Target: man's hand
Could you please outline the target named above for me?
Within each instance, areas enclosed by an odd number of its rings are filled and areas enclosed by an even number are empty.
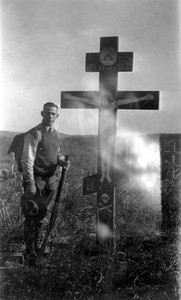
[[[69,93],[65,93],[67,94],[64,94],[64,99],[71,99],[72,97],[73,96]]]
[[[61,155],[60,153],[57,158],[57,164],[63,168],[65,168],[67,171],[70,166],[70,161],[69,160],[65,161],[65,156]]]
[[[152,93],[148,93],[145,97],[145,100],[150,101],[154,100],[155,97],[154,96]]]
[[[27,189],[26,187],[25,195],[26,197],[30,197],[34,196],[36,192],[36,188],[35,183],[34,181],[29,181],[27,184]]]

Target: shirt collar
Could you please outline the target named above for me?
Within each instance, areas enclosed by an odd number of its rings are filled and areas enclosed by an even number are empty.
[[[43,121],[42,124],[43,131],[53,131],[54,130],[54,126],[53,125],[51,126],[46,126]]]

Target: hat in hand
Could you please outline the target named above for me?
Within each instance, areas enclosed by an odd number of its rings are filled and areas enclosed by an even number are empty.
[[[25,196],[22,196],[21,200],[21,204],[22,210],[26,218],[27,217],[33,219],[31,220],[39,221],[43,219],[45,217],[47,210],[46,204],[44,198],[39,196],[40,195],[34,195],[34,196],[30,198],[26,198]]]

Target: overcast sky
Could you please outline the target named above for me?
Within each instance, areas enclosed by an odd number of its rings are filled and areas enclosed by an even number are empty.
[[[180,42],[181,38],[179,30],[181,0],[32,0],[1,0],[1,38],[2,42],[1,53],[2,72],[1,107],[0,130],[17,131],[25,131],[39,123],[41,119],[40,112],[44,103],[51,100],[60,106],[60,91],[86,91],[99,89],[99,80],[98,73],[85,73],[85,53],[90,52],[99,52],[100,46],[100,37],[113,36],[119,36],[119,51],[134,52],[133,72],[120,72],[118,79],[118,89],[131,91],[136,90],[160,90],[160,111],[152,111],[120,110],[118,114],[118,134],[167,132],[176,133],[181,132],[181,88],[180,79],[181,61],[179,56],[181,51]],[[60,115],[55,127],[66,134],[95,134],[97,130],[97,112],[93,110],[80,111],[60,109]]]

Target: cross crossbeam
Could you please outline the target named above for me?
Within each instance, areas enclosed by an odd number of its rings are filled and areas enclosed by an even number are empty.
[[[132,109],[147,110],[159,110],[159,101],[158,103],[159,95],[158,91],[120,91],[115,92],[114,99],[112,106],[118,109],[129,109],[134,110]],[[69,92],[61,92],[61,108],[88,109],[101,109],[101,96],[100,92],[96,91],[85,92],[79,91],[73,91]]]

